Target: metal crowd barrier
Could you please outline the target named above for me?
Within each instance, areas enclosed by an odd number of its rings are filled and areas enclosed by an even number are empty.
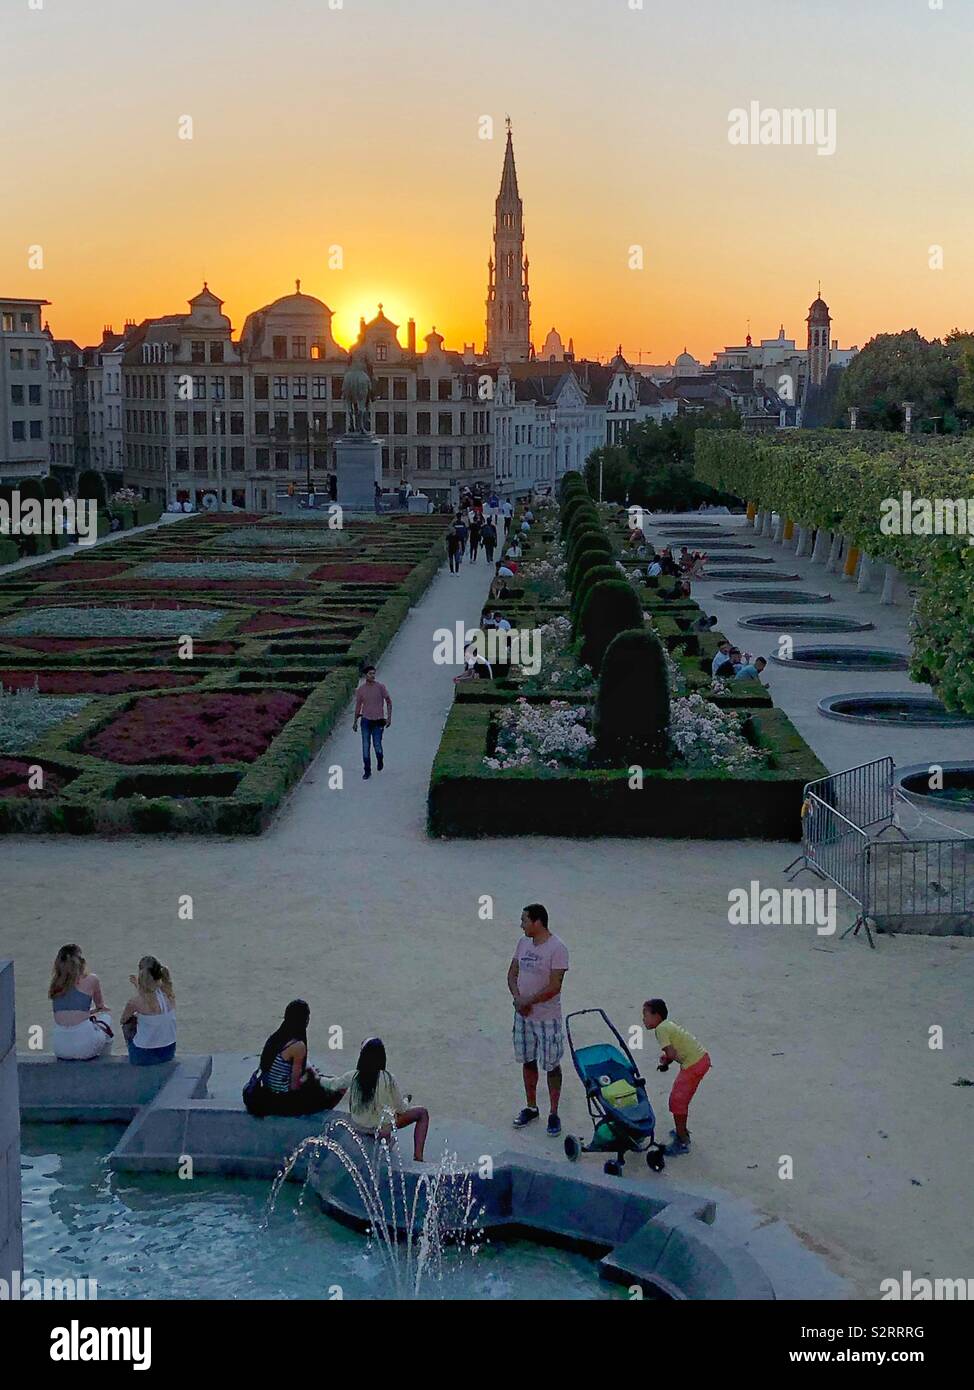
[[[857,917],[842,937],[865,930],[870,946],[874,948],[871,924],[891,933],[911,920],[928,919],[929,929],[962,930],[974,921],[974,839],[908,839],[895,822],[894,760],[888,756],[806,784],[802,812],[802,852],[786,869],[794,877],[805,868],[838,886],[858,907]],[[879,838],[885,830],[896,827],[900,840]]]

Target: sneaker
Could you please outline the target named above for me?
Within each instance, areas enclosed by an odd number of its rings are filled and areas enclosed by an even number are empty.
[[[664,1151],[667,1156],[674,1156],[685,1155],[690,1152],[690,1144],[689,1142],[674,1138]]]
[[[539,1118],[539,1109],[536,1107],[531,1107],[525,1106],[514,1119],[513,1123],[514,1127],[522,1127]]]
[[[381,772],[384,766],[384,759],[382,753],[377,756],[377,770]]]
[[[559,1116],[555,1114],[551,1114],[548,1119],[546,1132],[549,1137],[557,1137],[561,1135],[562,1131],[562,1126]]]

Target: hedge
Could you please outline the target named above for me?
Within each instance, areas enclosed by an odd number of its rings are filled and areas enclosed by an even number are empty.
[[[781,711],[758,711],[749,722],[754,743],[771,751],[773,766],[744,774],[678,769],[644,769],[642,789],[631,789],[628,769],[514,769],[497,773],[483,766],[497,706],[466,700],[453,704],[433,767],[428,798],[428,827],[430,834],[447,838],[531,835],[583,838],[601,836],[724,839],[800,840],[803,786],[828,773]]]
[[[974,441],[969,437],[900,436],[876,432],[814,431],[789,432],[786,437],[749,435],[736,432],[700,431],[696,439],[696,475],[703,481],[732,492],[762,509],[773,509],[801,526],[839,532],[871,558],[891,564],[910,575],[918,591],[912,631],[912,679],[932,684],[947,708],[974,714],[974,552],[970,535],[887,535],[880,529],[885,501],[909,492],[914,499],[974,499]]]

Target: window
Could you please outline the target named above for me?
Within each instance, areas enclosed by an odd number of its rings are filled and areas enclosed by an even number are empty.
[[[384,362],[388,360],[388,345],[384,343],[378,343],[376,346],[376,361]]]
[[[313,422],[314,434],[321,435],[327,434],[327,411],[314,412]]]
[[[207,415],[205,411],[193,411],[193,431],[194,435],[207,435]]]
[[[431,470],[431,450],[429,446],[419,446],[417,450],[417,467],[422,470]]]
[[[206,396],[206,378],[202,375],[193,376],[193,399],[198,400],[205,400]],[[143,396],[143,389],[142,378],[140,378],[140,383],[139,396]]]
[[[346,416],[344,411],[334,411],[332,415],[332,425],[334,430],[340,433],[344,432],[346,427]]]
[[[244,400],[244,382],[242,376],[230,376],[230,400]]]
[[[441,401],[449,401],[452,397],[452,382],[450,378],[443,378],[438,383],[438,399]]]
[[[396,447],[393,452],[394,464],[394,468],[403,475],[406,473],[408,460],[408,449],[404,447]]]
[[[23,370],[24,364],[24,353],[22,349],[11,349],[9,354],[10,366],[12,370],[18,371]]]
[[[178,435],[184,435],[188,434],[188,413],[184,411],[177,411],[174,415],[174,432]]]
[[[292,379],[292,395],[294,400],[307,400],[308,396],[308,379],[304,376],[297,376]]]
[[[389,377],[378,377],[375,382],[375,399],[384,401],[389,399]]]
[[[309,453],[305,450],[298,450],[296,453],[294,463],[295,468],[306,473],[309,466]]]
[[[277,376],[274,378],[273,395],[275,400],[288,400],[288,378],[285,376]]]
[[[217,377],[215,375],[210,381],[211,399],[221,401],[225,399],[225,389],[226,385],[225,378],[221,376]]]
[[[13,421],[11,426],[12,430],[12,438],[14,442],[20,442],[26,440],[25,426],[25,422],[21,421]]]
[[[31,420],[29,431],[31,440],[39,440],[43,439],[43,420]]]
[[[404,435],[408,434],[408,429],[407,416],[405,412],[395,412],[393,419],[393,433],[396,435]]]
[[[20,319],[20,331],[29,333],[34,331],[34,322],[33,315],[28,313],[22,313]]]
[[[331,378],[331,397],[332,401],[341,401],[342,397],[343,377],[339,375]]]
[[[441,470],[448,470],[452,469],[453,459],[453,447],[438,447],[438,468]]]
[[[259,375],[254,377],[254,395],[256,400],[268,400],[268,388],[269,378],[266,376]]]
[[[191,361],[194,363],[204,363],[206,359],[206,345],[204,341],[193,341],[191,344]]]
[[[292,339],[292,358],[299,360],[306,359],[308,355],[307,348],[307,339],[303,336],[297,336]]]
[[[405,378],[395,378],[393,382],[393,398],[398,401],[404,401],[408,399],[407,392],[407,382]]]
[[[453,422],[452,413],[448,412],[440,412],[438,418],[438,431],[439,435],[449,435],[453,434]]]
[[[255,459],[257,470],[266,470],[269,468],[270,458],[269,450],[265,448],[258,448],[255,452]]]
[[[274,419],[274,434],[287,436],[289,426],[289,417],[287,412],[275,412]]]
[[[15,331],[15,318],[14,314],[8,312],[4,312],[2,318],[2,327],[4,332],[11,333]]]
[[[268,412],[256,412],[254,418],[254,431],[256,435],[262,436],[269,433],[269,416]]]
[[[206,446],[196,446],[193,451],[193,465],[196,472],[208,473],[208,451]]]
[[[306,440],[309,436],[309,417],[307,413],[298,413],[296,412],[294,416],[294,433],[297,438]]]
[[[233,435],[244,435],[244,415],[238,411],[230,414],[230,433]]]
[[[327,377],[316,376],[312,378],[312,398],[316,400],[323,400],[327,399]]]
[[[381,435],[385,435],[389,433],[389,414],[385,411],[375,413],[375,432]]]
[[[328,468],[328,449],[315,449],[313,452],[313,465],[316,470],[324,470]]]
[[[175,466],[177,471],[188,471],[189,465],[189,452],[187,448],[180,447],[175,449]]]
[[[418,412],[416,418],[416,431],[418,435],[429,435],[431,431],[431,416],[430,412]]]
[[[221,342],[212,342],[210,345],[210,354],[209,358],[210,362],[219,364],[224,362],[224,344]]]
[[[311,351],[310,355],[313,360],[322,360],[325,356],[323,348],[323,344],[318,340],[314,340],[311,346]]]
[[[417,400],[428,401],[431,399],[431,381],[427,378],[418,378],[416,384],[416,394]]]
[[[226,419],[225,412],[216,410],[212,413],[212,433],[215,435],[222,435],[226,433]]]
[[[289,456],[288,451],[284,450],[275,451],[274,458],[274,465],[276,470],[281,471],[288,471],[289,465]]]
[[[274,336],[272,343],[272,355],[275,360],[286,360],[287,356],[287,338],[284,336]]]
[[[24,403],[24,389],[23,385],[11,385],[11,404],[17,406],[22,406]]]
[[[231,450],[231,470],[238,472],[244,471],[245,465],[245,451],[243,447],[233,447]]]

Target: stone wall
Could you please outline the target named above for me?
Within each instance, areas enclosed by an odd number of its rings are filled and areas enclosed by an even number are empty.
[[[18,1077],[15,1046],[14,972],[12,961],[0,959],[0,1279],[9,1281],[13,1270],[23,1270],[21,1207],[20,1148],[20,1127],[18,1097]]]

